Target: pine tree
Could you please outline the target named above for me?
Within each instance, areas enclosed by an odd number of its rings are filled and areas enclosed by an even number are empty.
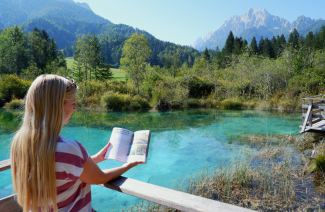
[[[242,53],[241,49],[242,51],[242,43],[243,45],[242,37],[238,38],[237,36],[234,41],[234,48],[233,53],[237,55],[241,54]]]
[[[314,36],[313,32],[311,30],[307,35],[305,41],[305,46],[313,48],[315,47]]]
[[[203,54],[203,57],[205,60],[210,62],[210,58],[211,60],[209,52],[207,49],[208,48],[206,48]]]
[[[258,53],[258,48],[255,36],[254,36],[251,43],[249,49],[250,47],[250,50],[254,55]]]
[[[232,32],[231,30],[226,40],[225,49],[225,54],[228,55],[232,54],[232,53],[234,49],[234,37]]]
[[[262,35],[259,41],[258,48],[258,52],[259,54],[263,54],[264,42],[263,36]]]
[[[294,29],[290,34],[288,42],[290,46],[291,44],[291,46],[296,49],[300,46],[298,46],[299,42],[299,37],[300,37],[298,32],[297,29]]]

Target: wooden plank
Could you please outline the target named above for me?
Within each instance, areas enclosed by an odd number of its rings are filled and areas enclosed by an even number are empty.
[[[16,198],[16,195],[13,195],[0,199],[0,211],[7,212],[21,212],[22,210],[18,203],[17,202],[15,198]]]
[[[301,99],[307,99],[319,97],[324,96],[325,95],[317,95],[315,96],[303,98]]]
[[[312,112],[311,113],[310,111],[309,116],[305,117],[309,119],[308,120],[309,125],[307,126],[312,127]],[[313,101],[314,100],[309,99],[309,104],[311,107],[311,111],[312,111]]]
[[[316,109],[320,109],[325,110],[325,106],[323,105],[313,105],[313,107],[311,108]],[[304,109],[308,109],[308,106],[310,105],[302,105],[303,110]]]
[[[162,187],[139,181],[123,177],[116,178],[117,179],[101,185],[102,186],[108,188],[130,195],[146,200],[173,208],[183,211],[191,211],[196,212],[200,211],[209,212],[248,212],[253,210],[248,209],[209,199],[174,190]]]
[[[312,109],[312,105],[309,105],[307,112],[308,113],[301,115],[304,117],[305,114],[305,119],[300,132],[298,133],[304,133],[306,128],[306,127],[309,117],[310,114]]]
[[[325,119],[325,115],[320,115],[314,114],[316,115],[312,115],[312,118],[316,118]],[[303,118],[308,117],[310,117],[306,115],[308,114],[303,114],[302,117],[305,117]],[[310,114],[309,113],[309,115],[310,115]]]
[[[324,121],[325,123],[325,121],[320,119],[316,119],[312,121],[313,126],[315,123]],[[298,126],[301,128],[302,126],[303,125]],[[308,122],[307,125],[309,125]]]
[[[312,114],[314,114],[319,113],[323,111],[324,110],[318,109],[314,110],[313,109]]]
[[[310,130],[325,131],[325,120],[322,120],[314,124],[313,125],[312,127],[306,126],[306,130],[304,131]]]
[[[10,159],[5,160],[1,161],[0,162],[0,172],[11,168],[11,164]]]

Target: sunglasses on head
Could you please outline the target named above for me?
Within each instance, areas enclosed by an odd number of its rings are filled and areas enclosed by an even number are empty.
[[[67,89],[71,87],[77,88],[75,87],[77,87],[74,79],[67,77],[64,78],[68,80],[71,82],[67,87]]]

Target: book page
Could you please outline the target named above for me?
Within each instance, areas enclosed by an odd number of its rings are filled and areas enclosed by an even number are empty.
[[[110,145],[105,155],[105,159],[111,159],[118,160],[122,162],[126,162],[127,160],[127,155],[129,151],[133,136],[133,132],[125,129],[121,128],[114,127],[111,136],[110,141]]]
[[[131,145],[130,151],[128,154],[127,162],[142,161],[146,163],[147,161],[148,150],[150,141],[151,131],[149,130],[141,130],[143,131],[138,131],[134,133],[134,137],[132,142]]]

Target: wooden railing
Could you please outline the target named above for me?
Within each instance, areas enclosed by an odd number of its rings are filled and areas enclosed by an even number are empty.
[[[213,200],[201,197],[178,191],[147,183],[123,177],[116,178],[117,179],[104,184],[100,185],[101,186],[123,193],[166,206],[183,211],[204,212],[248,212],[253,210],[248,209]],[[7,212],[14,212],[21,211],[21,208],[15,200],[15,195],[11,195],[0,200],[0,211]],[[6,160],[4,161],[0,161],[0,172],[5,170],[10,169],[10,160]]]
[[[303,98],[302,111],[302,120],[301,131],[298,133],[303,133],[309,130],[318,130],[322,131],[325,130],[325,127],[323,127],[322,123],[325,118],[325,116],[320,113],[325,110],[325,99],[322,97],[325,95],[316,95],[318,96],[306,97],[308,98]],[[306,104],[306,101],[308,101],[308,104]]]

